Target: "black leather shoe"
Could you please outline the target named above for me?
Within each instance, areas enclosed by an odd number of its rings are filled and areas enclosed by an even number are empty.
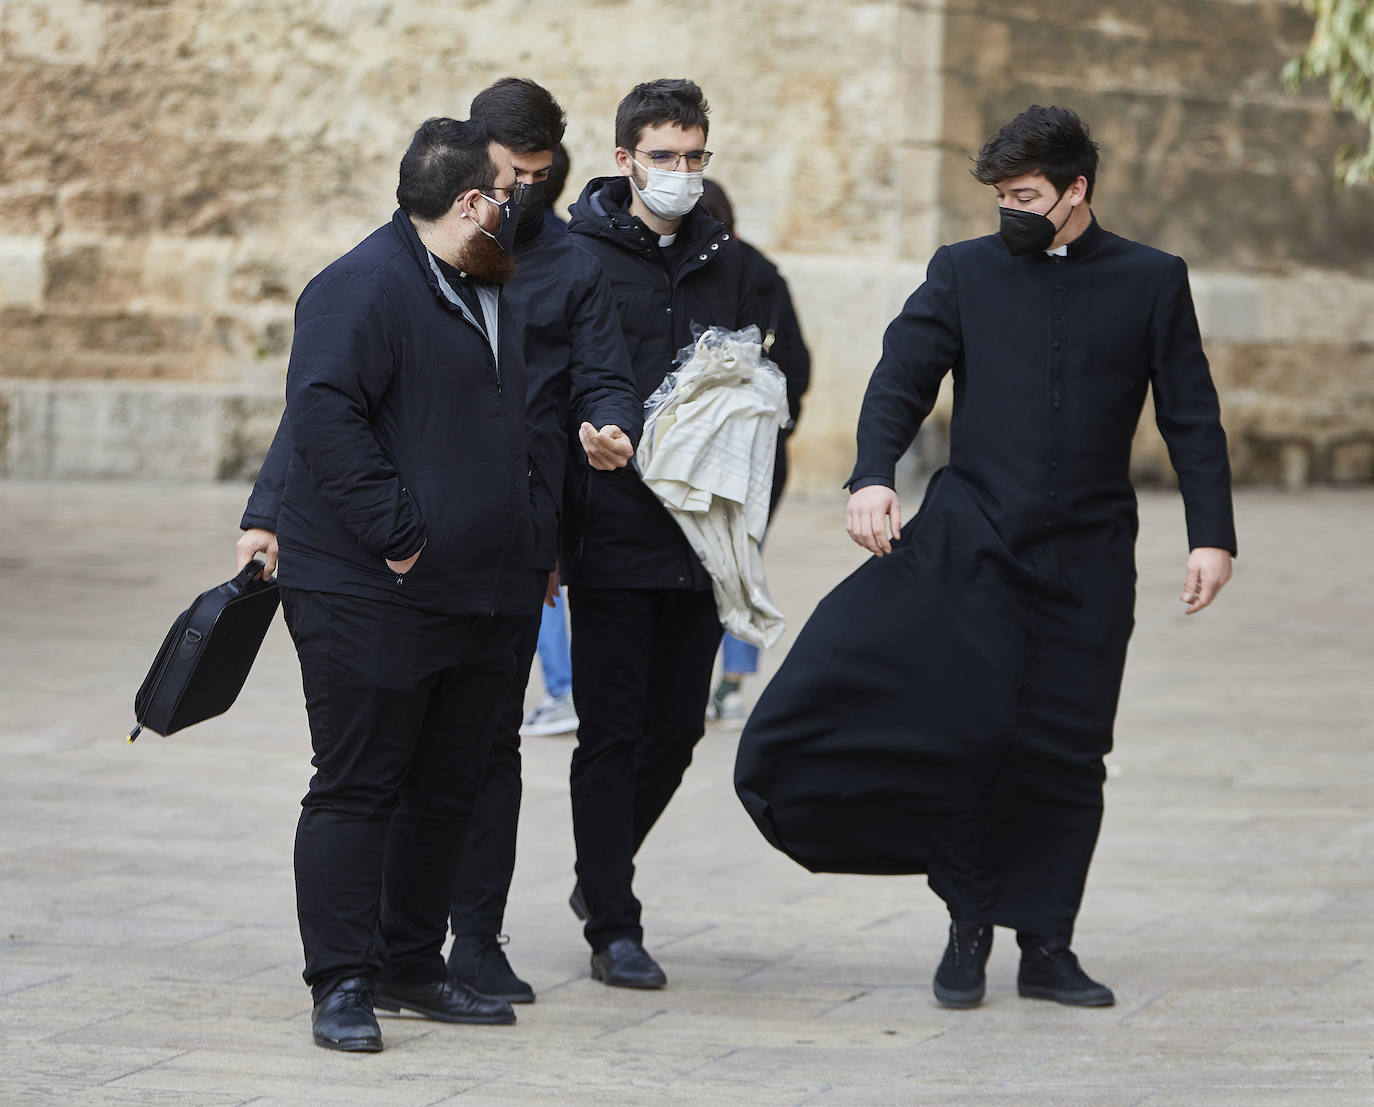
[[[1068,948],[1054,948],[1039,945],[1023,950],[1018,977],[1018,992],[1022,997],[1052,1000],[1067,1005],[1089,1007],[1105,1007],[1114,1005],[1114,995],[1109,988],[1093,980],[1082,970],[1076,957]]]
[[[405,986],[387,985],[378,987],[375,1003],[377,1009],[393,1012],[406,1009],[440,1022],[490,1024],[510,1024],[516,1021],[516,1014],[507,1002],[478,994],[465,984],[448,979],[420,985]]]
[[[963,1009],[977,1006],[985,996],[985,968],[993,942],[993,927],[986,925],[963,923],[951,920],[948,943],[934,977],[933,990],[937,1001],[947,1007]]]
[[[312,1013],[312,1030],[315,1043],[324,1048],[343,1051],[378,1052],[383,1049],[381,1032],[373,1011],[373,996],[371,984],[365,978],[349,978],[339,982],[315,1004]]]
[[[628,938],[612,941],[604,950],[591,954],[591,977],[613,987],[641,989],[654,989],[663,987],[666,983],[666,975],[638,941]]]
[[[530,985],[516,976],[502,948],[504,935],[455,936],[448,958],[449,977],[463,984],[481,995],[511,1003],[533,1003],[536,995]]]
[[[577,918],[581,921],[586,921],[589,914],[586,902],[580,886],[580,881],[574,887],[569,897],[569,906]]]

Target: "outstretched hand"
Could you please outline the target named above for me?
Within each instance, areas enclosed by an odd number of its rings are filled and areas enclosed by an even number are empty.
[[[609,424],[598,430],[589,422],[583,422],[579,429],[579,438],[591,467],[601,471],[623,468],[634,454],[633,446],[628,436],[617,425]]]
[[[1211,547],[1198,547],[1191,551],[1187,563],[1185,583],[1180,600],[1187,605],[1184,612],[1191,615],[1208,606],[1231,577],[1232,571],[1232,556],[1228,550]]]
[[[900,506],[898,496],[893,489],[880,485],[871,485],[850,494],[846,510],[846,528],[850,538],[866,550],[880,557],[892,551],[889,531],[893,540],[900,540]]]

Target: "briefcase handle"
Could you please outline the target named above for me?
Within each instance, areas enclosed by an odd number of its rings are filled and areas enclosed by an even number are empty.
[[[254,559],[247,563],[232,580],[220,586],[235,596],[240,595],[274,585],[274,581],[261,579],[260,574],[265,565],[263,561]]]
[[[233,579],[218,586],[221,590],[236,597],[260,591],[265,588],[277,587],[275,580],[264,580],[259,575],[265,566],[263,561],[255,559],[246,564]],[[138,722],[128,734],[127,739],[129,743],[134,743],[144,727]]]

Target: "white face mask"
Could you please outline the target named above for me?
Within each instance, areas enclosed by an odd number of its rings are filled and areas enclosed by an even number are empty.
[[[646,185],[642,190],[631,175],[630,181],[633,188],[650,212],[662,219],[671,220],[681,218],[693,209],[704,191],[704,171],[688,172],[679,172],[642,166],[636,159],[630,158],[646,175]]]

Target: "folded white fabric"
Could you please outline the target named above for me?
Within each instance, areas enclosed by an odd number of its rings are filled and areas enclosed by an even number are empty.
[[[759,545],[766,529],[778,430],[788,422],[785,377],[762,353],[757,326],[738,331],[706,329],[694,345],[679,352],[680,365],[645,402],[645,429],[634,460],[645,483],[666,506],[709,573],[722,625],[735,637],[758,646],[771,646],[782,634],[786,622],[768,594]]]

